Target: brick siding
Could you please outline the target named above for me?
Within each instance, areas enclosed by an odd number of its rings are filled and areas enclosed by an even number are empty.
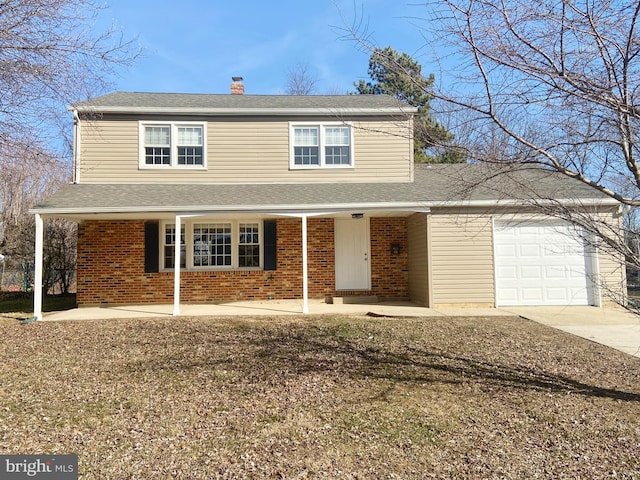
[[[78,277],[77,300],[80,305],[166,303],[173,302],[173,272],[144,273],[144,221],[130,220],[111,221],[87,221],[80,223],[78,231]],[[277,219],[277,269],[273,271],[181,271],[181,301],[185,303],[209,303],[240,300],[299,299],[302,295],[301,220],[295,218]],[[371,252],[372,290],[364,292],[340,292],[341,297],[347,294],[366,294],[389,298],[408,298],[407,230],[405,218],[371,218]],[[308,224],[309,298],[322,299],[335,295],[334,244],[334,220],[311,218]],[[402,251],[398,254],[391,253],[391,243],[399,243]]]
[[[371,294],[384,298],[408,298],[408,257],[407,250],[408,242],[407,223],[406,218],[398,217],[375,217],[370,219],[371,243],[371,279],[372,289]],[[394,242],[400,245],[400,253],[391,253],[391,246]]]

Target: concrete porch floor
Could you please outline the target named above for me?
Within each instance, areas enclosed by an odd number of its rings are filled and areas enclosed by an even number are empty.
[[[433,309],[420,306],[410,302],[388,302],[349,304],[329,304],[322,301],[309,301],[309,315],[329,315],[333,314],[387,316],[399,317],[468,316],[513,316],[513,313],[493,308],[459,308]],[[302,315],[302,302],[294,300],[275,300],[271,301],[244,301],[216,304],[182,304],[180,316],[234,316],[251,315],[255,316]],[[81,320],[123,318],[156,317],[172,316],[173,304],[139,305],[96,307],[85,307],[59,312],[45,313],[42,321]]]
[[[640,318],[620,308],[579,307],[515,307],[493,308],[447,308],[435,309],[423,307],[409,302],[385,302],[362,304],[330,304],[320,301],[309,301],[309,315],[342,315],[394,317],[495,316],[520,316],[616,349],[640,358]],[[292,315],[302,316],[302,301],[245,301],[220,304],[181,304],[181,316],[269,316]],[[141,305],[79,308],[70,310],[45,314],[42,321],[86,320],[150,317],[172,317],[173,306],[169,304],[163,305]]]

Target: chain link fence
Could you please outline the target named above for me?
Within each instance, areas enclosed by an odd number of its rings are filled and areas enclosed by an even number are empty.
[[[30,292],[33,290],[34,268],[33,262],[28,262],[15,260],[10,257],[4,256],[0,261],[0,292]]]

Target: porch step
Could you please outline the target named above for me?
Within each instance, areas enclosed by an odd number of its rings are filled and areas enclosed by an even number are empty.
[[[360,296],[354,296],[336,297],[332,297],[330,303],[337,304],[367,304],[378,303],[378,297],[374,295],[372,296],[367,296],[364,295]]]

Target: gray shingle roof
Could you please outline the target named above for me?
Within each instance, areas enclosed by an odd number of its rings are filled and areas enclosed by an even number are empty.
[[[324,110],[376,112],[398,111],[409,112],[416,111],[413,107],[401,104],[397,99],[387,95],[307,95],[303,96],[281,95],[246,95],[212,94],[150,93],[130,92],[116,92],[77,103],[72,107],[80,111],[135,112],[153,110],[161,110],[165,112],[194,110],[199,111],[217,111],[232,110],[241,112],[245,110],[260,111],[285,110],[289,111],[302,110]]]
[[[37,213],[92,213],[218,211],[317,211],[346,208],[432,208],[506,202],[524,203],[534,198],[613,203],[608,197],[576,180],[554,173],[537,169],[505,170],[487,165],[452,165],[416,166],[414,183],[334,183],[262,184],[86,184],[67,185],[32,210]]]

